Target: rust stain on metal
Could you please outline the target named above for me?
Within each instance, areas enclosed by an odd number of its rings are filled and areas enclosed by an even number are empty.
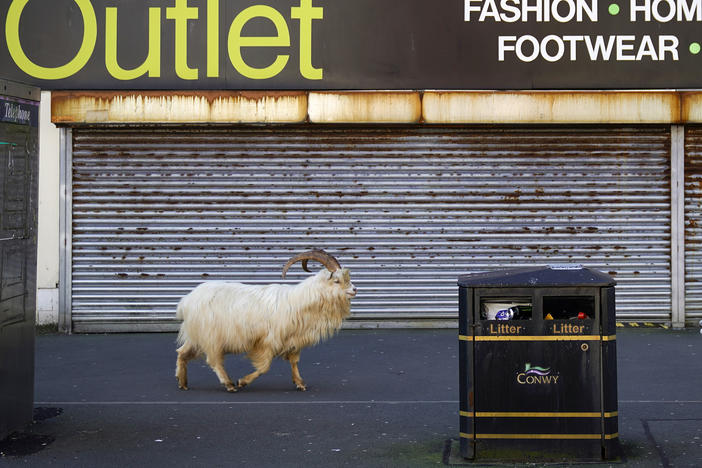
[[[306,96],[308,92],[302,91],[241,91],[219,90],[177,91],[151,91],[146,90],[137,92],[109,91],[52,91],[52,103],[83,98],[87,98],[108,101],[118,98],[135,97],[156,98],[154,99],[170,97],[187,98],[199,98],[206,99],[210,104],[218,99],[241,98],[253,100],[257,100],[265,98],[277,98]]]
[[[325,109],[312,109],[313,114],[323,117],[325,112],[340,113],[339,118],[355,121],[384,121],[384,117],[397,119],[399,111],[403,121],[439,123],[482,122],[549,122],[590,123],[594,122],[685,123],[702,122],[702,93],[669,91],[527,92],[502,91],[490,92],[445,91],[439,92],[394,91],[344,92],[196,90],[192,91],[52,91],[52,122],[57,123],[107,122],[111,120],[110,108],[115,101],[168,102],[181,101],[199,103],[210,109],[218,103],[233,103],[244,102],[259,103],[298,100],[301,106],[307,107],[310,95],[323,100]],[[199,116],[196,121],[223,120],[209,114]],[[188,121],[186,115],[166,121]],[[131,115],[132,121],[140,123],[139,115]],[[123,115],[118,121],[127,121]]]
[[[108,91],[56,91],[52,93],[52,123],[168,122],[301,122],[306,118],[307,104],[307,93],[302,91],[273,91],[259,92],[228,91],[148,91],[130,92]]]
[[[680,123],[698,123],[702,122],[702,93],[698,92],[683,92],[681,95],[681,112]]]
[[[423,117],[426,122],[435,123],[677,123],[682,121],[682,94],[675,91],[648,91],[632,92],[602,91],[535,92],[527,91],[518,92],[514,91],[483,92],[475,91],[445,92],[425,92],[423,96]]]
[[[505,195],[504,200],[510,202],[518,202],[520,198],[522,193],[521,190],[517,189],[513,193]]]
[[[418,123],[421,119],[421,97],[419,93],[412,91],[383,92],[379,91],[369,92],[311,92],[309,96],[308,113],[310,121],[320,123],[342,122],[347,123]]]

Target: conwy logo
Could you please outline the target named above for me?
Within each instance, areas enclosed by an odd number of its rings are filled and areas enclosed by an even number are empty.
[[[516,379],[518,383],[523,385],[550,384],[557,384],[560,377],[560,375],[552,375],[551,367],[544,367],[532,366],[531,363],[526,363],[524,372],[517,373]]]

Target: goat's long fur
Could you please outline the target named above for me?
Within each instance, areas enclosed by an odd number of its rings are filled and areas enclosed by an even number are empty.
[[[291,362],[294,383],[302,390],[306,388],[296,368],[301,350],[331,336],[339,329],[344,318],[350,314],[350,299],[356,292],[350,281],[348,269],[340,269],[333,273],[325,269],[295,285],[274,284],[261,286],[230,282],[213,281],[202,283],[179,302],[176,315],[178,319],[183,320],[178,337],[178,359],[176,373],[181,388],[187,388],[187,361],[203,354],[227,390],[232,391],[249,383],[269,368],[271,360],[275,357],[283,357]],[[257,371],[239,380],[235,387],[222,367],[223,356],[228,353],[246,353]]]

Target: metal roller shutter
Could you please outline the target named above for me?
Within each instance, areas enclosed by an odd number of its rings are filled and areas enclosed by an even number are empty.
[[[260,283],[280,281],[281,267],[292,254],[313,247],[325,248],[350,269],[359,293],[352,306],[352,324],[454,324],[457,317],[456,277],[460,274],[511,266],[572,262],[608,271],[617,278],[617,315],[627,318],[670,319],[670,134],[667,128],[570,128],[348,127],[310,126],[231,127],[75,128],[72,134],[72,321],[76,331],[174,330],[174,310],[179,298],[201,281],[215,279]],[[287,278],[297,281],[304,277],[299,265]]]
[[[702,128],[696,127],[686,128],[685,141],[685,270],[686,315],[687,319],[696,318],[702,318],[702,252],[699,247],[702,242]]]

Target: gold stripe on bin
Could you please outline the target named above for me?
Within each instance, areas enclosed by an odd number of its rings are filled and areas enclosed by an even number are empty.
[[[479,433],[474,435],[475,439],[527,439],[570,440],[598,440],[602,438],[602,434],[483,434]],[[612,434],[605,434],[604,437],[607,441],[619,437],[618,433]],[[473,438],[471,434],[460,433],[460,436],[464,438]]]
[[[483,412],[479,411],[477,412],[459,411],[459,416],[470,417],[491,417],[489,418],[502,417],[545,418],[599,418],[603,416],[601,412]],[[612,418],[618,416],[618,411],[612,412],[604,412],[604,418]]]
[[[459,335],[459,340],[462,341],[601,341],[612,341],[616,340],[616,335],[605,336],[593,335],[507,335],[483,335],[474,337],[469,335]]]

